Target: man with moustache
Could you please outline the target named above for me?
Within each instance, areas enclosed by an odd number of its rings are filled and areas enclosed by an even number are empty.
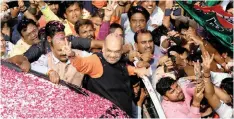
[[[151,70],[153,73],[156,69],[156,66],[158,61],[161,56],[163,56],[163,55],[160,51],[159,47],[155,45],[154,44],[152,36],[150,31],[148,30],[139,30],[139,31],[135,33],[134,37],[135,45],[134,43],[135,47],[135,50],[139,52],[141,55],[141,60],[145,62],[148,62],[151,68]]]
[[[80,19],[82,20],[78,20],[75,24],[75,29],[76,33],[80,36],[78,37],[85,38],[95,39],[95,31],[94,26],[91,20],[87,19]]]
[[[148,28],[147,27],[147,21],[149,20],[150,16],[149,12],[143,7],[141,6],[134,6],[130,8],[127,14],[127,16],[126,18],[126,14],[122,14],[121,19],[121,25],[123,26],[125,33],[125,44],[129,44],[130,43],[133,47],[134,45],[134,34],[139,30]],[[130,25],[130,29],[129,27]]]
[[[121,61],[122,52],[123,38],[116,34],[110,34],[106,37],[102,50],[103,53],[97,53],[92,55],[88,57],[84,57],[76,56],[74,52],[71,49],[70,43],[67,43],[66,47],[64,47],[64,50],[69,58],[72,64],[76,67],[77,71],[81,72],[81,73],[89,75],[89,79],[87,81],[87,89],[94,93],[95,93],[111,101],[118,106],[123,110],[130,116],[134,116],[132,114],[132,97],[131,95],[132,93],[129,76],[137,74],[140,77],[147,75],[148,75],[149,71],[145,68],[135,68],[130,66],[126,66],[126,63]]]
[[[65,27],[61,22],[57,21],[51,21],[49,22],[48,22],[45,28],[46,32],[47,39],[50,46],[51,52],[47,53],[46,55],[42,55],[39,60],[33,63],[32,62],[31,68],[35,71],[43,73],[43,71],[45,71],[44,74],[48,74],[50,81],[54,83],[58,83],[60,79],[78,86],[81,86],[83,78],[84,75],[81,73],[76,71],[75,67],[73,67],[73,66],[68,58],[62,49],[65,45],[65,35],[64,31]],[[73,51],[78,55],[82,57],[92,55],[85,51],[77,50],[73,49],[72,51]],[[45,65],[44,70],[40,70],[43,68],[41,67],[37,67],[40,65],[34,65],[38,63],[43,64]]]

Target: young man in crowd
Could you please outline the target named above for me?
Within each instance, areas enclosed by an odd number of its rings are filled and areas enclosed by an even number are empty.
[[[63,15],[65,19],[63,22],[65,27],[65,32],[66,36],[74,34],[72,35],[75,35],[76,34],[74,26],[75,24],[81,17],[83,7],[82,6],[80,3],[81,2],[75,1],[64,1],[63,4],[64,9],[64,13]],[[46,20],[47,21],[56,20],[61,21],[58,16],[54,14],[45,2],[41,1],[39,3],[39,7],[44,16],[45,16]]]
[[[91,20],[85,19],[80,19],[82,20],[78,20],[75,24],[75,30],[79,37],[84,38],[96,39],[95,38],[95,31],[94,26]]]
[[[154,72],[156,70],[156,66],[159,59],[163,54],[160,52],[159,47],[158,47],[155,45],[154,44],[152,36],[150,31],[148,30],[140,30],[136,33],[135,33],[134,37],[135,45],[134,43],[136,51],[138,51],[142,56],[143,54],[143,59],[141,60],[148,62],[150,64],[152,72]]]
[[[49,7],[52,12],[59,17],[62,17],[60,16],[59,16],[60,8],[59,3],[60,5],[61,1],[45,1],[45,2]],[[50,22],[48,21],[47,20],[43,14],[38,21],[39,25],[40,25],[39,28],[45,27],[47,22]],[[35,8],[36,10],[38,6],[38,2],[34,2],[35,6],[34,4]]]
[[[125,34],[125,44],[129,44],[129,43],[134,46],[134,35],[137,31],[142,29],[146,29],[147,23],[147,22],[149,19],[150,15],[146,9],[141,6],[134,6],[130,8],[127,14],[127,17],[126,14],[124,15],[122,15],[121,25],[123,26]]]
[[[201,116],[199,111],[200,107],[200,103],[204,96],[203,93],[205,87],[204,86],[204,82],[200,82],[196,84],[196,88],[195,89],[190,87],[188,85],[181,87],[177,82],[177,81],[169,77],[164,77],[166,78],[161,78],[157,84],[156,83],[156,87],[157,93],[158,91],[160,95],[163,96],[162,107],[164,111],[167,118],[200,118]]]
[[[11,58],[12,57],[17,55],[21,55],[27,51],[30,47],[31,46],[40,42],[38,36],[38,29],[35,22],[33,20],[25,18],[26,19],[21,20],[19,24],[18,25],[17,29],[20,34],[21,34],[22,38],[18,41],[17,42],[16,44],[10,52],[9,54]]]

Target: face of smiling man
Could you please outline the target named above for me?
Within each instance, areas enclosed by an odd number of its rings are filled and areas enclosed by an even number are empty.
[[[148,0],[150,1],[146,1],[142,2],[141,6],[145,8],[150,14],[152,14],[156,6],[156,1]]]
[[[33,24],[28,24],[27,28],[26,29],[21,31],[22,35],[22,36],[24,40],[27,44],[31,45],[35,44],[39,42],[38,34],[38,30],[37,26],[36,26]]]

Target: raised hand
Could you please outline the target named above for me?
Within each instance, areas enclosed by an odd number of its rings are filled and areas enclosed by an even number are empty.
[[[63,53],[64,53],[69,57],[75,56],[75,53],[72,51],[71,46],[71,42],[68,42],[67,38],[65,38],[65,44],[62,49]]]
[[[20,9],[21,10],[27,9],[26,8],[24,4],[24,1],[22,0],[18,0],[18,5]]]
[[[166,66],[168,70],[174,68],[174,65],[171,59],[172,58],[167,58],[169,59],[165,61],[164,65]]]
[[[187,37],[195,42],[195,44],[199,45],[203,45],[203,42],[200,36],[196,34],[196,33],[194,29],[190,27],[188,31],[186,33]]]
[[[149,62],[152,58],[153,57],[152,53],[148,52],[144,52],[146,53],[141,54],[141,59],[146,62]]]
[[[203,81],[198,84],[196,86],[195,91],[194,89],[193,101],[192,105],[196,107],[200,107],[200,103],[204,96],[204,93],[203,93],[205,89],[205,86]]]
[[[116,1],[109,1],[109,2],[106,8],[105,7],[104,15],[105,13],[104,20],[105,21],[110,21],[111,17],[115,10],[117,4]]]
[[[2,3],[0,5],[1,12],[7,11],[8,8],[9,10],[9,7],[6,3],[2,1]]]
[[[141,88],[140,92],[141,90],[141,92],[139,100],[137,103],[137,105],[141,107],[144,101],[148,94],[148,93],[145,92],[147,91],[143,88]]]
[[[140,68],[144,67],[149,68],[150,66],[151,65],[147,62],[142,61],[138,61],[136,65],[136,67]]]
[[[40,5],[38,6],[40,7],[45,6],[46,3],[42,0],[31,0],[32,2],[32,3]]]
[[[136,73],[138,77],[143,78],[145,76],[150,76],[150,70],[145,68],[145,67],[141,68],[136,68],[134,72],[135,72],[135,75]]]
[[[194,73],[196,77],[196,80],[200,79],[201,75],[202,77],[201,69],[201,65],[199,61],[195,62],[193,62],[194,66]]]
[[[210,65],[213,60],[214,56],[214,55],[213,53],[211,57],[207,51],[204,53],[205,54],[201,56],[203,61],[202,65],[204,72],[209,73],[210,69]]]
[[[130,62],[134,62],[135,58],[134,60],[135,56],[138,60],[140,56],[140,53],[134,50],[131,50],[128,55],[128,58]]]
[[[126,44],[124,45],[123,46],[123,52],[125,53],[129,53],[132,49],[133,51],[133,48],[131,44]]]
[[[39,2],[35,0],[29,0],[31,6],[36,7],[38,6]]]

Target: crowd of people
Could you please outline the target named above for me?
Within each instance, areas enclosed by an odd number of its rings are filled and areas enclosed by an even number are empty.
[[[21,0],[15,1],[3,1],[1,3],[1,59],[14,63],[26,72],[32,70],[48,76],[51,82],[58,84],[59,80],[63,80],[83,88],[85,88],[96,94],[109,100],[126,112],[130,117],[137,118],[141,118],[148,117],[144,105],[148,103],[147,98],[150,98],[141,78],[145,76],[149,78],[157,96],[160,100],[163,110],[167,118],[231,118],[233,113],[233,52],[214,41],[214,37],[200,25],[175,1],[170,0],[166,1],[143,0],[97,1],[51,1],[35,0],[25,1]],[[227,14],[233,14],[233,2],[229,1],[224,4],[222,0],[217,4],[222,6],[223,10]],[[196,1],[195,5],[204,6],[204,1]]]

